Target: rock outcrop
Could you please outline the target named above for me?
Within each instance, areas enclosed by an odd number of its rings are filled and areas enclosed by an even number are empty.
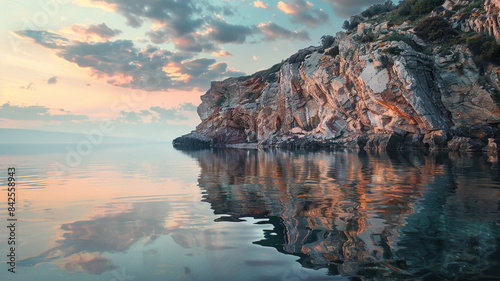
[[[428,149],[475,150],[489,149],[500,136],[500,108],[494,98],[500,94],[500,68],[496,64],[478,63],[465,44],[452,44],[446,47],[424,41],[415,35],[412,23],[408,21],[398,26],[387,21],[379,23],[373,21],[357,23],[356,29],[346,33],[340,32],[334,37],[327,37],[322,46],[303,49],[286,60],[268,69],[247,77],[230,78],[221,82],[212,82],[210,90],[201,97],[202,103],[197,109],[202,121],[193,133],[175,140],[173,144],[178,145],[195,142],[202,136],[206,145],[222,146],[242,143],[293,148],[351,146],[373,150],[420,148]],[[481,28],[477,28],[480,24],[463,15],[447,10],[442,14],[451,25],[461,16],[463,20],[455,25],[479,32],[486,31],[500,39],[498,31],[498,14],[499,0],[486,0]],[[444,7],[462,4],[448,1]]]
[[[178,147],[193,148],[198,148],[211,147],[213,144],[213,140],[209,138],[194,132],[193,133],[178,138],[173,141],[173,145]]]
[[[464,21],[461,27],[464,31],[474,31],[478,33],[482,33],[493,36],[497,39],[497,42],[500,42],[500,0],[486,0],[484,6],[484,11],[477,9],[469,15],[468,19]],[[467,3],[456,3],[459,5],[467,5],[468,3],[474,1],[464,1]],[[463,1],[456,1],[459,2],[465,2]]]

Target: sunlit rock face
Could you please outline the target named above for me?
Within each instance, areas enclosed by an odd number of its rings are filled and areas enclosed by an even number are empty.
[[[473,31],[490,35],[495,37],[500,42],[500,0],[486,0],[484,6],[484,12],[478,12],[474,13],[465,21],[461,27],[467,31]]]
[[[340,32],[327,45],[302,49],[281,63],[248,77],[231,78],[221,82],[213,82],[209,91],[201,97],[202,102],[198,109],[202,122],[196,129],[196,133],[213,140],[211,145],[252,144],[257,146],[304,147],[335,146],[354,146],[371,150],[386,150],[416,148],[445,149],[454,136],[478,141],[478,145],[451,146],[451,150],[483,150],[492,138],[496,143],[500,136],[497,125],[500,121],[500,109],[492,98],[500,89],[500,67],[493,65],[484,68],[474,61],[474,57],[464,45],[453,45],[447,53],[423,41],[415,35],[411,24],[391,25],[384,23],[362,23],[350,34]],[[494,35],[500,40],[498,32],[498,0],[488,0],[480,17],[474,21],[473,15],[463,19],[457,15],[449,17],[450,24],[455,24],[465,30]],[[444,5],[450,8],[460,3],[448,2]],[[365,40],[368,35],[373,36],[373,40]],[[469,134],[472,129],[480,134]]]
[[[492,171],[492,177],[498,167],[485,161],[469,160],[453,156],[437,155],[428,157],[417,154],[389,154],[381,155],[346,152],[297,153],[282,151],[250,151],[219,149],[214,151],[205,150],[188,153],[198,160],[201,169],[198,186],[205,192],[204,201],[208,202],[220,221],[230,221],[237,223],[247,217],[266,218],[273,229],[264,231],[262,239],[253,243],[264,246],[276,248],[279,252],[298,256],[300,264],[307,268],[328,268],[331,274],[381,280],[396,280],[416,278],[424,275],[431,279],[443,276],[462,278],[471,275],[477,276],[492,267],[487,258],[499,250],[495,236],[500,218],[497,211],[499,196],[491,196],[491,187],[482,187],[476,183],[460,181],[457,170]]]

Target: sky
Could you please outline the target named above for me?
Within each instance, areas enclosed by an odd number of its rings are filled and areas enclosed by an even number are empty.
[[[343,21],[372,4],[383,2],[379,0],[321,0],[317,1],[295,0],[272,1],[226,0],[141,0],[3,0],[0,4],[1,15],[0,20],[0,128],[19,128],[63,132],[81,133],[100,129],[104,121],[113,130],[105,130],[107,135],[167,141],[193,130],[200,121],[196,111],[200,98],[210,87],[210,81],[219,81],[233,76],[248,75],[270,67],[303,48],[319,44],[322,35],[334,35],[339,31]]]

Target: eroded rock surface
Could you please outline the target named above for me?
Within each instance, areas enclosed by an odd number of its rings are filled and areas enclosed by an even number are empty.
[[[500,90],[500,68],[495,65],[479,66],[470,52],[464,45],[453,45],[445,53],[437,46],[424,42],[414,34],[411,24],[391,25],[385,23],[360,23],[355,31],[349,34],[339,32],[329,46],[311,47],[301,50],[283,62],[269,69],[246,77],[230,78],[221,82],[213,82],[209,91],[201,97],[202,102],[198,109],[202,122],[194,132],[211,140],[211,146],[245,143],[252,143],[262,146],[276,146],[294,148],[330,146],[356,146],[360,148],[382,150],[416,148],[439,149],[450,146],[454,149],[481,150],[489,143],[488,138],[499,138],[500,109],[492,97]],[[482,19],[482,30],[468,18],[461,22],[465,28],[479,32],[486,31],[499,39],[498,26],[498,0],[486,0]],[[461,134],[471,128],[488,134]],[[445,7],[461,4],[456,1],[446,1]],[[373,37],[372,41],[364,39],[367,34]]]

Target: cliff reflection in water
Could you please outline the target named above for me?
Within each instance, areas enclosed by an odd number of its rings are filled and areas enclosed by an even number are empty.
[[[499,274],[495,267],[499,262],[498,244],[500,200],[498,185],[499,170],[496,164],[488,163],[486,158],[478,157],[461,158],[444,155],[433,156],[411,155],[372,155],[353,152],[298,152],[218,149],[184,152],[199,160],[201,171],[199,185],[205,193],[204,197],[221,221],[239,221],[244,217],[268,218],[274,229],[264,232],[264,238],[253,243],[275,248],[282,253],[296,255],[304,268],[328,268],[330,274],[365,277],[388,276],[399,278],[412,276],[453,277],[474,276],[479,279],[498,278]]]

